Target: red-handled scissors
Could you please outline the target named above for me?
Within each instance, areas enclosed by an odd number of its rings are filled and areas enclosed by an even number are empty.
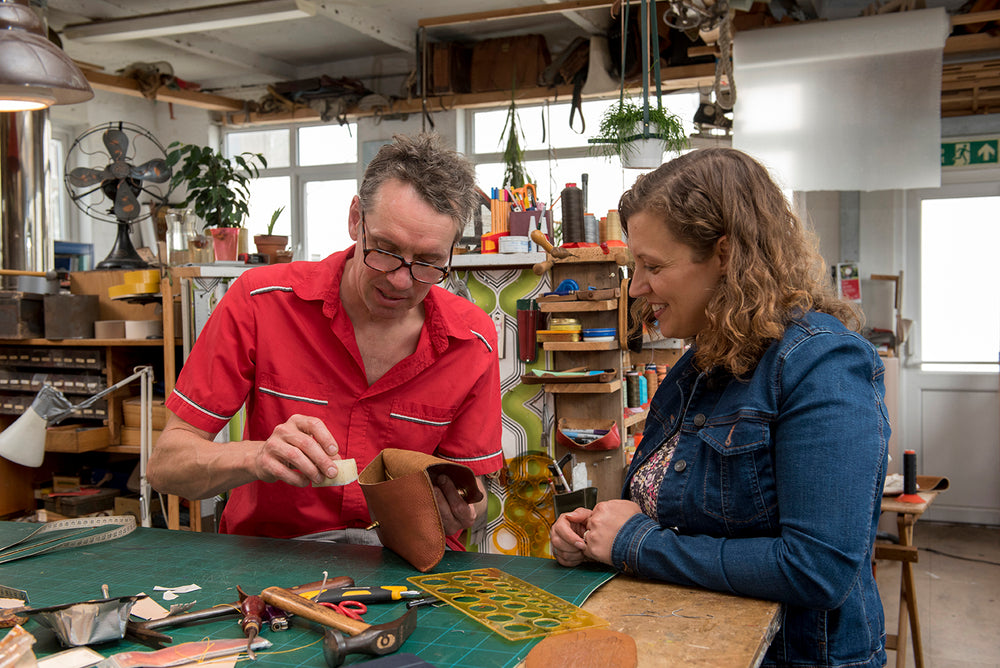
[[[363,602],[352,600],[348,600],[338,603],[320,602],[320,605],[327,607],[345,616],[355,620],[362,621],[362,615],[367,613],[367,607]]]

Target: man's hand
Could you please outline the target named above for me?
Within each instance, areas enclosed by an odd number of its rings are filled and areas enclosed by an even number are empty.
[[[275,427],[270,437],[260,444],[254,456],[254,468],[258,479],[265,482],[282,481],[297,487],[306,487],[312,483],[319,484],[329,477],[335,477],[337,473],[336,460],[340,459],[338,444],[322,421],[318,418],[300,415],[294,415],[285,422]]]
[[[479,513],[485,510],[486,494],[482,481],[477,477],[476,482],[483,497],[482,501],[477,504],[471,504],[465,501],[458,491],[451,479],[442,475],[433,481],[435,498],[441,517],[445,535],[452,535],[472,526]]]

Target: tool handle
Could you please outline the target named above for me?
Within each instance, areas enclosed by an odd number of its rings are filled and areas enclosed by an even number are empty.
[[[367,630],[371,625],[355,620],[280,587],[268,587],[261,592],[261,596],[265,602],[286,611],[326,626],[331,627],[355,636]]]
[[[552,244],[541,230],[535,229],[530,232],[530,238],[545,250],[551,254],[554,250],[554,246]]]
[[[408,589],[404,586],[378,586],[376,587],[347,587],[335,589],[330,589],[320,593],[316,598],[316,602],[340,603],[346,601],[359,601],[367,603],[380,603],[401,600]]]
[[[345,587],[350,587],[354,585],[354,579],[348,576],[337,576],[324,581],[317,581],[289,588],[288,591],[305,597],[311,599],[315,599],[318,594],[329,589],[337,589]]]
[[[544,261],[533,265],[533,273],[539,276],[543,275],[552,268],[553,262],[550,258]]]

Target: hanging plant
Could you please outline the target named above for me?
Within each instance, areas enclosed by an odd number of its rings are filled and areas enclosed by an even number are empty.
[[[689,141],[680,118],[659,105],[655,107],[644,107],[629,99],[621,99],[618,104],[607,109],[601,119],[597,135],[587,141],[592,144],[592,152],[609,158],[617,156],[624,162],[638,154],[643,140],[654,140],[662,146],[662,151],[677,152],[688,147]]]
[[[602,116],[597,135],[587,140],[592,146],[592,153],[610,158],[619,157],[625,167],[653,168],[660,164],[663,152],[678,152],[690,145],[681,119],[663,107],[660,83],[659,53],[651,53],[651,44],[656,37],[655,12],[650,9],[650,0],[640,0],[640,40],[642,60],[643,94],[641,100],[635,101],[625,98],[626,36],[629,3],[623,3],[620,94],[618,104],[610,107]],[[649,83],[651,58],[654,62],[654,75],[656,83],[655,106],[650,104]]]
[[[501,134],[506,137],[503,153],[505,168],[503,187],[519,188],[532,181],[524,162],[524,151],[522,147],[522,142],[525,138],[524,134],[520,127],[515,100],[515,90],[512,85],[511,94],[511,101],[509,106],[504,128]]]

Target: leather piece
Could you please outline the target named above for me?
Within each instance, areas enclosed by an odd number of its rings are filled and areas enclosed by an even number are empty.
[[[630,636],[623,633],[604,629],[584,629],[584,630],[548,636],[531,650],[524,661],[524,668],[551,668],[555,666],[572,666],[576,668],[635,668],[638,664],[636,641]]]
[[[432,480],[441,475],[447,476],[470,504],[483,499],[473,472],[468,467],[419,452],[388,448],[382,451],[357,477],[369,507],[372,518],[378,522],[378,533],[383,545],[392,550],[421,572],[426,572],[439,563],[445,552],[445,535],[441,516],[435,500]]]

